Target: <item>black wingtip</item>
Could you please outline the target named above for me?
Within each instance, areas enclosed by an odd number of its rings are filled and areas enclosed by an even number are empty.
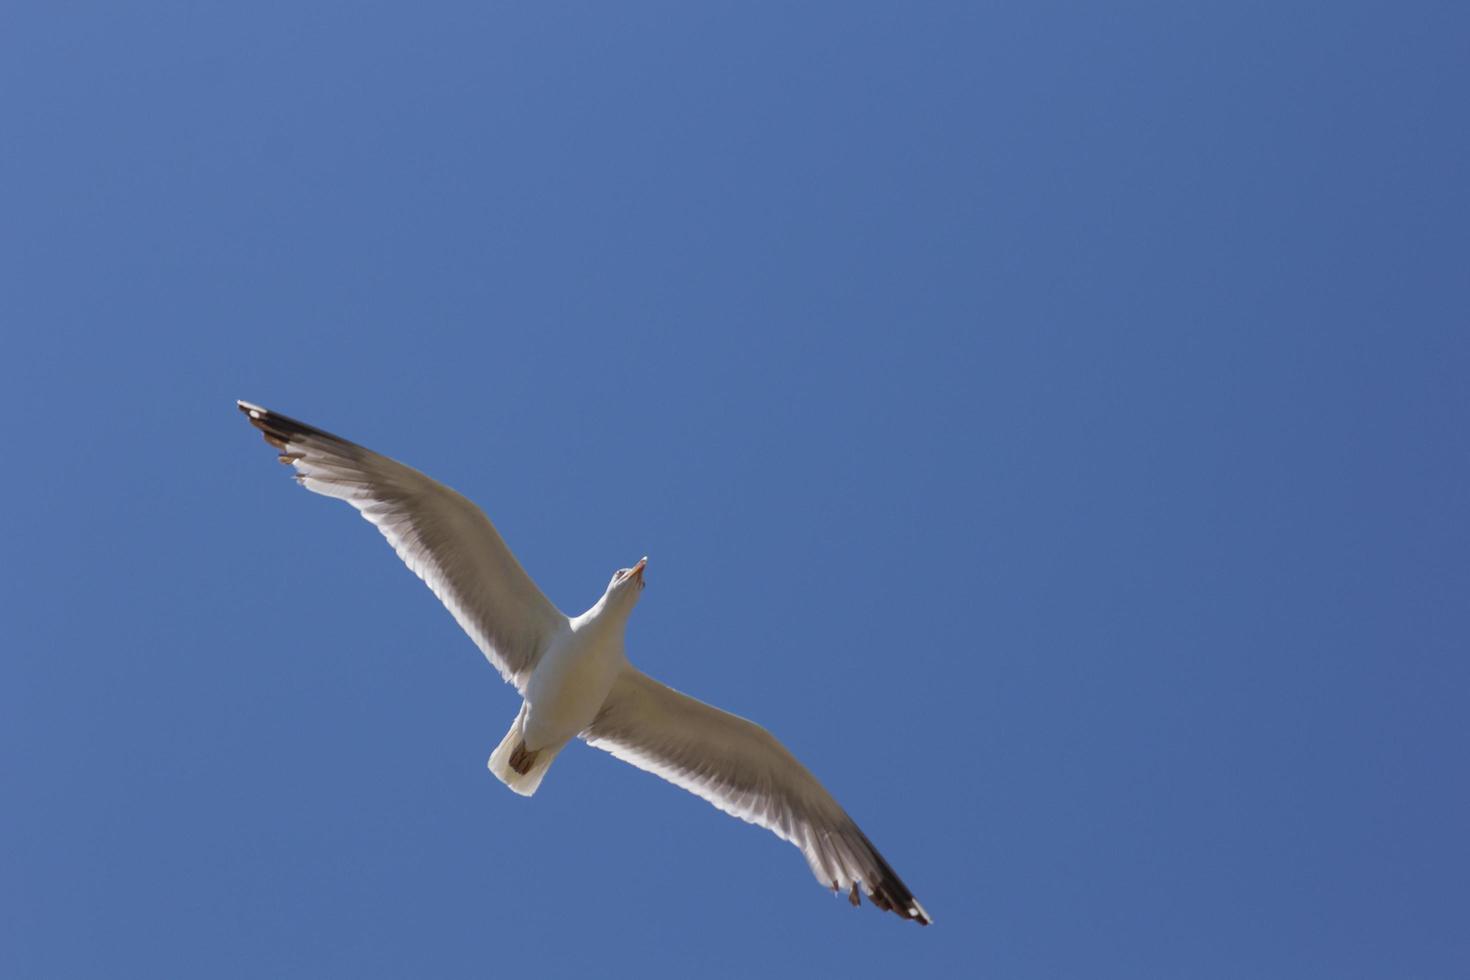
[[[262,432],[266,441],[281,450],[286,450],[286,444],[296,437],[310,437],[329,440],[347,446],[355,446],[356,444],[319,428],[243,400],[237,400],[237,408],[246,416],[250,423]]]
[[[892,868],[872,844],[870,840],[859,830],[862,840],[876,861],[878,873],[876,882],[865,882],[868,900],[878,909],[893,912],[903,918],[915,921],[922,926],[931,925],[932,919]],[[854,885],[854,897],[857,890]]]

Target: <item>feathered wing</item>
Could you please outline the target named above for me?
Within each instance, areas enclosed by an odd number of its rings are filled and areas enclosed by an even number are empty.
[[[731,815],[766,828],[801,849],[818,880],[825,886],[849,891],[850,900],[857,905],[860,886],[875,906],[927,925],[932,920],[866,836],[811,773],[780,742],[760,726],[683,694],[629,667],[618,678],[600,715],[582,736],[590,744],[697,795]]]
[[[242,401],[237,406],[280,452],[279,460],[295,468],[297,481],[314,492],[347,501],[382,533],[400,557],[431,589],[506,680],[523,692],[535,662],[551,637],[566,626],[566,617],[546,598],[516,560],[486,515],[465,497],[409,467],[297,420]]]

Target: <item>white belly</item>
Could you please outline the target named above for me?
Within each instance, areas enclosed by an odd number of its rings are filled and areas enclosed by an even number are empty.
[[[523,730],[526,747],[533,751],[566,742],[589,726],[600,710],[625,659],[619,644],[591,642],[594,638],[573,633],[566,644],[548,651],[537,665],[527,686],[525,699],[528,711]]]

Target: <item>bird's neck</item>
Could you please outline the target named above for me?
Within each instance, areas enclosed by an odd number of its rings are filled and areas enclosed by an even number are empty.
[[[631,604],[619,601],[613,597],[604,595],[597,603],[574,621],[574,628],[580,632],[585,631],[597,633],[614,633],[621,636],[625,629],[631,610]]]

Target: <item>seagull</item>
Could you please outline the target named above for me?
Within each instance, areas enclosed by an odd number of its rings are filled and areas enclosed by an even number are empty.
[[[624,649],[625,627],[644,587],[647,557],[613,574],[601,598],[583,614],[568,618],[538,589],[483,512],[465,497],[404,464],[297,420],[241,400],[237,405],[307,490],[346,501],[381,532],[407,566],[422,579],[523,701],[512,725],[487,762],[491,772],[517,794],[534,795],[559,752],[575,737],[691,792],[731,815],[764,828],[800,848],[818,882],[859,905],[861,892],[876,907],[928,926],[931,918],[876,848],[818,780],[765,728],[672,689],[631,666]]]

